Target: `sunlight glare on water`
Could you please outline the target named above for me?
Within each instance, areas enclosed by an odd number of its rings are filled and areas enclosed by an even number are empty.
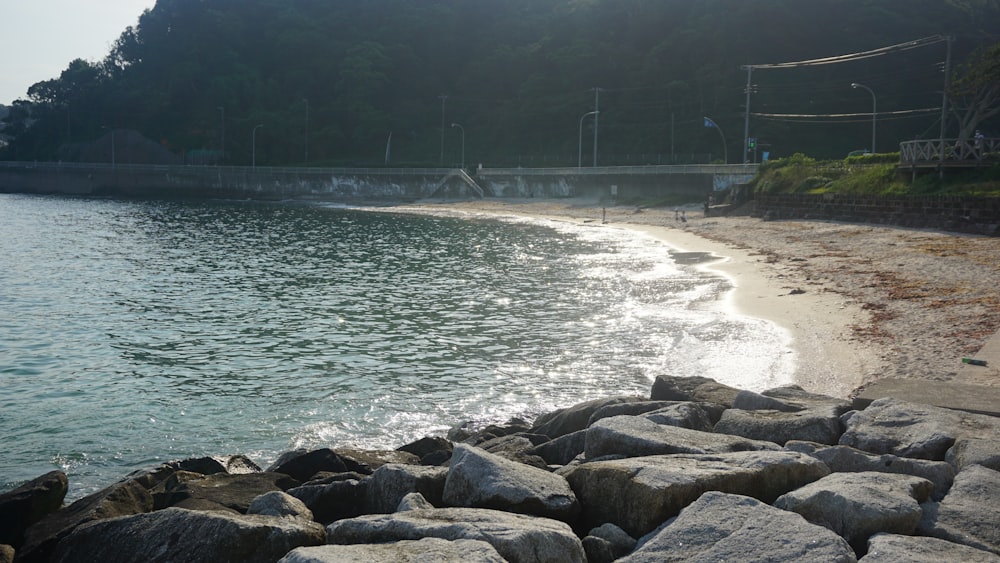
[[[0,195],[0,404],[0,428],[6,452],[0,463],[0,491],[59,467],[70,473],[71,499],[93,492],[136,469],[191,456],[243,453],[265,467],[286,449],[328,447],[392,448],[467,421],[496,424],[611,394],[647,396],[657,374],[710,376],[730,385],[756,390],[787,383],[791,369],[783,335],[774,325],[705,306],[730,286],[726,280],[674,263],[665,244],[637,232],[547,221],[467,215],[441,216],[285,203],[129,201]]]

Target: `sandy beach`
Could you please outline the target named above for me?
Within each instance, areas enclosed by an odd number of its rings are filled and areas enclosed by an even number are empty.
[[[683,208],[686,221],[678,221],[674,209],[607,206],[597,202],[572,199],[491,199],[487,200],[420,202],[419,207],[505,215],[533,216],[584,223],[599,228],[631,228],[659,238],[678,251],[711,253],[719,258],[701,265],[730,277],[735,288],[724,303],[742,314],[769,320],[789,331],[797,365],[795,381],[809,391],[844,397],[859,386],[883,378],[948,381],[1000,387],[1000,368],[995,361],[984,367],[963,364],[961,359],[994,350],[1000,323],[1000,239],[931,231],[815,221],[768,221],[747,217],[704,217],[700,206]]]

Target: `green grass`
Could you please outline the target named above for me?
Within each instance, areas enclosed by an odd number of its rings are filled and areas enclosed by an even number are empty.
[[[762,164],[752,184],[756,193],[789,194],[861,194],[895,196],[918,195],[955,195],[989,197],[1000,197],[1000,162],[994,162],[989,166],[976,169],[956,170],[947,170],[943,179],[933,172],[922,173],[912,180],[909,172],[896,172],[899,153],[890,153],[849,157],[843,160],[819,161],[800,154]]]

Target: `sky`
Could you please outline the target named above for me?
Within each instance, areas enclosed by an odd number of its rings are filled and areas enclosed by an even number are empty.
[[[37,82],[57,78],[72,60],[79,58],[90,61],[99,61],[107,55],[113,43],[127,27],[136,25],[143,11],[154,6],[156,0],[0,0],[0,104],[8,105],[17,98],[26,98],[28,88]]]

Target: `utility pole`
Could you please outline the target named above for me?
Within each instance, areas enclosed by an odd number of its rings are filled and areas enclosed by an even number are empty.
[[[950,87],[951,46],[953,38],[947,35],[946,40],[947,46],[944,70],[944,86],[942,96],[942,105],[940,121],[939,154],[939,177],[943,178],[944,174],[943,164],[945,159],[944,148],[944,141],[946,133],[946,123],[948,99],[948,90]]]
[[[600,88],[594,88],[595,93],[594,126],[593,158],[593,167],[597,167],[598,141],[598,133],[599,111],[599,96]]]
[[[440,155],[439,164],[443,166],[444,160],[444,142],[445,120],[445,103],[448,96],[447,94],[442,94],[438,97],[441,99],[441,122],[440,149]]]
[[[749,158],[750,143],[749,138],[749,126],[750,104],[752,84],[751,79],[753,66],[748,65],[744,67],[747,71],[746,97],[745,108],[745,119],[744,142],[744,163],[749,163]]]
[[[225,158],[225,106],[217,106],[221,113],[221,156],[219,160],[221,163]]]

